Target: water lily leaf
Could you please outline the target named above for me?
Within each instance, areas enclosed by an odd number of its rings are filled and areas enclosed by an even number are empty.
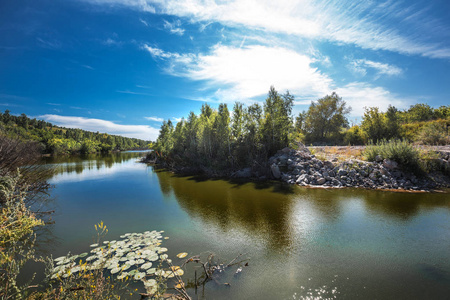
[[[156,271],[156,268],[151,268],[149,269],[145,272],[149,275],[152,275],[156,273],[157,269]]]
[[[121,274],[117,276],[117,279],[120,279],[118,280],[126,278],[129,274],[127,273],[129,272],[122,272]]]
[[[121,271],[121,268],[117,267],[115,269],[114,267],[111,271],[111,274],[115,274]]]
[[[100,245],[96,243],[92,244],[89,246],[93,248],[93,247],[97,247]]]
[[[56,262],[62,261],[62,260],[66,259],[66,256],[63,256],[59,257],[53,260]]]
[[[166,260],[168,257],[168,255],[167,254],[164,254],[160,255],[160,257],[162,260]]]
[[[141,269],[147,270],[147,269],[151,268],[152,264],[151,262],[146,262],[148,263],[144,263],[141,267]]]
[[[79,257],[82,258],[87,256],[89,254],[86,252],[81,254],[80,253]]]
[[[180,258],[184,258],[189,254],[185,252],[183,252],[176,255],[178,256],[176,257]]]
[[[148,279],[150,280],[145,280],[144,283],[145,287],[152,287],[157,285],[157,281],[154,279]]]
[[[140,280],[144,278],[146,274],[141,272],[140,273],[136,273],[134,276],[135,281],[136,280]]]
[[[174,272],[174,273],[179,276],[182,276],[184,273],[185,272],[181,269],[179,269]]]
[[[162,247],[158,250],[158,254],[159,253],[167,252],[169,250],[167,249],[168,248]]]
[[[130,274],[128,275],[133,276],[138,273],[138,270],[133,270],[128,273]]]

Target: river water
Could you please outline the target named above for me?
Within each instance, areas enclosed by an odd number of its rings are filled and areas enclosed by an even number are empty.
[[[168,172],[155,171],[151,166],[136,162],[141,153],[127,152],[113,155],[49,160],[47,164],[57,169],[50,181],[53,185],[50,206],[56,211],[52,218],[55,223],[49,226],[40,243],[45,252],[56,257],[70,253],[87,252],[94,236],[94,224],[103,221],[109,229],[108,240],[117,239],[124,233],[164,230],[169,239],[162,244],[168,248],[168,256],[176,259],[176,253],[187,252],[191,255],[213,253],[225,263],[240,254],[249,261],[239,276],[233,276],[234,269],[218,279],[220,283],[228,282],[230,286],[219,285],[212,281],[196,291],[188,290],[195,299],[448,299],[450,292],[450,194],[429,193],[425,194],[401,193],[348,189],[308,189],[276,183],[249,182],[208,179],[190,176],[178,176]],[[189,264],[184,278],[192,280],[197,266]]]

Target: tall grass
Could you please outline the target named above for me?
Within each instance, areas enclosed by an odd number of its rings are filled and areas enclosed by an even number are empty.
[[[368,161],[375,161],[377,156],[379,156],[383,159],[389,159],[394,161],[398,163],[402,169],[416,173],[421,173],[422,171],[420,163],[420,154],[418,150],[411,144],[404,140],[391,140],[389,141],[384,140],[377,142],[377,144],[369,144],[366,148],[364,155]]]

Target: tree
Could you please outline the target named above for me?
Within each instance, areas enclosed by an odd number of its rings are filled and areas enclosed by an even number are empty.
[[[387,138],[387,130],[385,117],[383,113],[379,111],[379,107],[368,107],[370,108],[364,107],[365,110],[361,125],[362,130],[364,131],[368,139],[374,142]]]
[[[398,111],[394,106],[389,105],[385,115],[386,117],[386,139],[395,139],[399,138],[400,134],[399,132],[400,126]]]
[[[304,127],[306,135],[306,139],[310,141],[317,141],[324,142],[329,141],[338,136],[342,127],[348,127],[348,121],[346,116],[351,111],[351,107],[347,107],[345,102],[334,92],[331,94],[317,100],[316,102],[312,101],[310,106],[306,114]]]

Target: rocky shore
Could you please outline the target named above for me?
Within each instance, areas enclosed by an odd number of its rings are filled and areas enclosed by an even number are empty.
[[[337,158],[330,160],[320,160],[305,147],[301,147],[300,151],[287,148],[281,150],[274,156],[269,159],[270,170],[273,177],[291,184],[296,184],[302,186],[335,188],[350,187],[373,189],[406,190],[427,191],[443,187],[449,187],[449,180],[448,176],[433,177],[427,176],[422,176],[418,177],[411,173],[403,171],[398,164],[394,161],[377,157],[376,162],[371,162],[355,159],[351,159],[340,162]],[[443,152],[440,156],[439,162],[445,167],[450,167],[449,157],[449,153]]]

